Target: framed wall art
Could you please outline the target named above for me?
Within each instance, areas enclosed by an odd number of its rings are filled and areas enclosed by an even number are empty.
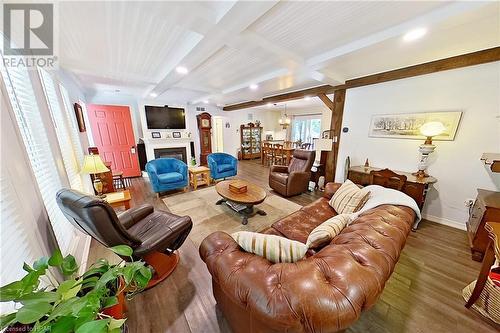
[[[78,103],[74,103],[74,108],[78,126],[79,130],[79,132],[86,132],[86,128],[83,114],[83,110],[80,104]]]
[[[462,115],[462,111],[449,111],[445,112],[427,112],[417,113],[395,114],[391,114],[373,115],[369,129],[369,137],[390,138],[425,139],[425,136],[420,133],[420,127],[427,122],[438,121],[442,123],[446,129],[442,134],[432,138],[433,140],[448,141],[453,141],[455,137],[460,121]]]

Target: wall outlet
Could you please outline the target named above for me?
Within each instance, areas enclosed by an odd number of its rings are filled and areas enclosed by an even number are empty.
[[[468,198],[470,199],[466,199],[464,202],[465,207],[472,207],[474,205],[474,201],[476,200],[472,199]]]

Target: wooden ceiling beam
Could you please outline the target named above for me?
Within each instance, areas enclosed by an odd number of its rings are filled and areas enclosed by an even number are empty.
[[[267,97],[259,101],[251,101],[225,106],[222,110],[230,111],[254,107],[264,105],[268,103],[275,103],[298,99],[308,96],[319,96],[321,94],[330,94],[342,89],[348,89],[411,77],[423,75],[442,71],[465,67],[487,63],[496,61],[500,61],[500,46],[488,49],[479,51],[429,62],[398,69],[371,75],[349,80],[343,85],[336,86],[326,85],[278,95]]]
[[[470,53],[438,60],[398,69],[371,75],[353,79],[346,81],[346,88],[353,88],[385,82],[395,80],[428,74],[448,70],[476,65],[497,61],[500,61],[500,46],[492,48]]]
[[[322,93],[321,93],[317,95],[326,106],[332,111],[334,110],[334,102],[331,100],[329,98],[326,94]]]
[[[321,85],[323,86],[315,87],[297,91],[263,98],[261,101],[251,101],[230,105],[223,107],[223,111],[231,111],[248,108],[260,106],[269,103],[276,103],[299,99],[303,98],[307,96],[316,96],[319,94],[330,94],[339,89],[343,88],[343,84],[342,86]]]

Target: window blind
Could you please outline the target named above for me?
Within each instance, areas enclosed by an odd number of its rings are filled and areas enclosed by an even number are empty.
[[[7,168],[2,167],[0,178],[0,237],[2,246],[1,257],[1,264],[2,268],[0,276],[0,283],[2,286],[22,278],[26,273],[22,268],[23,262],[30,264],[43,255],[42,250],[35,246],[36,242],[33,238],[34,228],[29,228],[24,212],[20,204],[22,198],[19,197],[12,182],[12,177],[9,177]],[[14,308],[13,302],[7,303],[0,303],[1,314],[5,314],[11,312]]]
[[[70,131],[71,141],[77,159],[79,163],[78,165],[81,166],[83,162],[84,156],[80,139],[78,126],[76,120],[75,114],[67,89],[61,84],[59,84],[59,87],[61,94],[63,100],[66,118],[69,126]]]
[[[74,143],[75,137],[70,134],[74,131],[70,126],[70,119],[68,119],[67,114],[61,104],[57,92],[56,84],[48,72],[40,68],[39,73],[43,85],[44,91],[49,109],[50,110],[63,161],[66,172],[71,188],[76,190],[83,191],[82,179],[79,173],[81,163],[84,159],[77,156],[77,151],[81,151],[80,147],[79,138],[76,138],[78,141]]]
[[[64,216],[57,205],[55,197],[56,192],[62,187],[61,180],[58,173],[55,160],[49,145],[49,141],[37,103],[32,83],[27,69],[23,67],[5,67],[2,60],[0,67],[7,91],[15,116],[39,190],[61,251],[66,255],[76,231]]]

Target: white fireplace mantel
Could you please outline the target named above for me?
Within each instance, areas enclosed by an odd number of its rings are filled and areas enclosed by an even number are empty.
[[[187,162],[189,162],[191,155],[191,148],[190,146],[191,138],[169,138],[149,139],[141,138],[145,145],[147,160],[148,161],[155,159],[154,149],[171,148],[175,148],[184,147],[186,150],[186,154]]]

